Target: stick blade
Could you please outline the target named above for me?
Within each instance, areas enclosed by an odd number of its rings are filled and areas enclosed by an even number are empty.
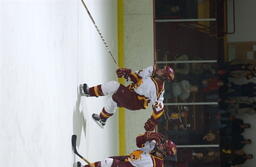
[[[76,146],[77,136],[76,135],[72,135],[71,140],[72,148],[75,153],[76,151]]]

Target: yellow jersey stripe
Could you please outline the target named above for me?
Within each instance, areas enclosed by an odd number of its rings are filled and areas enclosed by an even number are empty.
[[[144,106],[143,104],[144,108],[147,108],[148,106],[148,99],[142,96],[138,96],[136,97],[140,100],[143,100],[144,102]]]
[[[161,117],[163,114],[164,113],[162,109],[161,111],[157,112],[154,112],[154,110],[152,115],[155,120]]]
[[[102,116],[106,118],[108,118],[112,115],[109,115],[103,112],[101,112]]]
[[[100,97],[98,87],[96,85],[94,88],[95,95],[98,97],[99,95]]]
[[[155,79],[151,77],[151,78],[154,83],[156,88],[156,93],[158,99],[160,95],[163,90],[160,91],[159,88],[158,84]]]

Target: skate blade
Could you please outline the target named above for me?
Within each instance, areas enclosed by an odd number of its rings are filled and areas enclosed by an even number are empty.
[[[85,93],[83,89],[83,84],[80,84],[78,87],[78,92],[80,96],[90,97],[89,96],[89,94]]]
[[[92,118],[97,125],[101,128],[104,129],[104,126],[98,121],[93,118]]]

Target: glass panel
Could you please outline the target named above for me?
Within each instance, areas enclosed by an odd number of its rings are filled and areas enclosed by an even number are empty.
[[[183,23],[156,23],[155,44],[156,42],[156,61],[163,61],[186,60],[216,60],[220,51],[219,44],[221,42],[216,36],[216,22],[210,24],[211,26],[209,27],[201,25],[197,22],[185,22]]]
[[[215,167],[219,165],[220,165],[220,153],[218,148],[178,148],[177,157],[177,162],[173,162],[172,160],[168,160],[165,162],[165,166],[174,166],[175,163],[176,165],[176,167],[206,167],[204,166],[211,167]]]
[[[159,132],[164,134],[174,141],[178,145],[195,145],[202,144],[206,145],[213,144],[219,144],[219,128],[220,124],[219,117],[219,110],[217,106],[199,105],[201,106],[184,106],[178,105],[180,106],[166,106],[166,110],[165,114],[161,119],[158,129]]]
[[[216,17],[216,7],[215,0],[155,0],[155,15],[156,19],[184,19],[199,18],[203,18]]]
[[[164,95],[165,99],[165,103],[194,102],[214,102],[218,101],[218,90],[223,84],[216,74],[217,64],[215,63],[179,63],[175,64],[168,64],[173,67],[175,71],[175,77],[174,81],[166,82],[165,87],[165,93]],[[159,64],[159,66],[163,66],[166,64]]]

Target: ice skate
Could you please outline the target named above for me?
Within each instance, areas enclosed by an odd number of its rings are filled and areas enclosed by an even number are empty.
[[[79,91],[81,96],[87,96],[88,97],[89,96],[88,87],[86,83],[82,84],[80,84],[79,87]]]
[[[105,124],[106,124],[106,120],[101,119],[99,115],[94,113],[93,115],[92,113],[92,117],[95,122],[102,128],[104,128]]]

